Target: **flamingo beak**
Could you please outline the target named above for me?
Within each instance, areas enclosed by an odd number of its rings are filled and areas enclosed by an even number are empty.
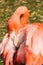
[[[14,46],[17,47],[18,47],[18,40],[17,36],[14,31],[10,34],[10,37],[13,41]]]

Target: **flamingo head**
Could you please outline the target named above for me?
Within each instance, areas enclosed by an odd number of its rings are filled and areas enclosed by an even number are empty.
[[[28,21],[29,12],[27,8],[28,7],[22,6],[18,7],[17,9],[13,14],[9,20],[7,25],[8,27],[8,31],[16,30],[18,28],[22,27],[29,22]]]

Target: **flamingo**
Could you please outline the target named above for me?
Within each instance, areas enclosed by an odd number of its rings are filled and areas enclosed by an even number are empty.
[[[28,25],[27,29],[27,33],[26,40],[27,38],[26,43],[26,47],[27,45],[26,52],[26,65],[43,65],[43,24],[39,23],[35,23]]]
[[[12,36],[14,36],[13,38],[15,43],[14,44],[17,48],[18,44],[21,44],[22,43],[23,44],[24,42],[25,46],[24,45],[20,45],[19,49],[17,50],[17,57],[16,57],[16,62],[19,62],[21,60],[21,62],[24,62],[24,58],[25,58],[25,63],[26,65],[40,65],[43,64],[43,24],[39,23],[28,24],[28,23],[25,24],[25,25],[20,24],[21,21],[24,21],[22,20],[24,17],[22,18],[22,16],[20,16],[20,19],[18,18],[18,21],[19,23],[18,24],[16,18],[14,19],[12,15],[10,20],[8,21],[8,34],[10,38],[7,37],[6,39],[8,38],[11,41],[12,40]],[[6,46],[8,47],[9,45],[8,46],[6,45],[7,46],[3,45],[3,47],[4,49],[2,49],[1,54],[3,51],[4,50],[5,53],[5,48],[6,48]],[[22,38],[21,38],[21,33],[22,31],[24,32],[22,34],[23,36],[22,36]],[[23,37],[26,38],[26,39],[25,38],[23,42],[20,41],[23,40]],[[21,32],[19,33],[19,30],[22,28]],[[14,35],[11,34],[13,33],[14,30]],[[14,62],[15,62],[15,57],[14,57]],[[7,59],[9,58],[6,55]],[[25,33],[26,35],[23,35]],[[15,41],[17,39],[17,42]],[[25,49],[22,51],[22,49]],[[24,57],[24,54],[25,54],[25,57]],[[16,32],[18,33],[16,34]],[[2,46],[1,44],[0,46]],[[2,47],[0,47],[1,49]],[[17,23],[17,26],[16,23]],[[3,41],[6,42],[6,41]],[[7,63],[5,64],[6,65]],[[12,20],[14,20],[12,21]],[[18,30],[16,31],[16,30]],[[15,37],[15,39],[14,38]],[[10,50],[10,48],[9,49]],[[9,51],[8,52],[9,53]],[[8,54],[8,55],[10,55]],[[10,57],[12,57],[10,56]],[[8,61],[6,60],[8,62]],[[12,62],[12,63],[14,63]],[[16,14],[15,14],[16,15]],[[20,22],[19,21],[20,21]],[[27,22],[27,21],[26,21]],[[24,24],[24,23],[23,23]],[[10,33],[9,33],[10,32]],[[15,36],[14,36],[15,35]],[[19,35],[20,35],[20,36]],[[10,37],[11,36],[11,37]],[[16,37],[15,36],[16,36]],[[7,43],[8,43],[8,42]],[[4,46],[5,46],[5,47]],[[11,46],[12,47],[12,46]],[[15,49],[14,49],[15,50]],[[20,58],[21,57],[21,58]],[[22,61],[23,60],[23,61]]]
[[[8,33],[4,37],[0,45],[0,54],[2,57],[3,58],[4,62],[5,65],[13,65],[13,56],[16,53],[16,49],[14,45],[15,43],[17,43],[17,41],[15,41],[17,39],[19,40],[19,44],[22,43],[22,41],[25,40],[23,38],[26,35],[24,34],[24,30],[20,31],[18,34],[16,38],[13,34],[14,33],[10,34],[10,36],[8,35]],[[20,45],[17,45],[17,47]],[[13,40],[15,40],[13,41]],[[14,62],[16,62],[14,61]],[[23,34],[23,35],[22,35]],[[22,36],[21,35],[22,35]],[[13,37],[14,37],[14,38]],[[11,50],[11,51],[10,51]],[[20,51],[19,51],[20,52]],[[15,58],[15,57],[14,58]]]
[[[26,60],[25,62],[27,65],[32,65],[33,64],[33,65],[40,65],[40,64],[43,64],[43,51],[42,50],[43,50],[43,44],[42,43],[43,43],[43,41],[42,40],[43,38],[42,37],[43,37],[43,34],[41,33],[41,31],[43,32],[43,24],[40,23],[29,24],[27,23],[27,25],[23,26],[26,31],[25,31],[26,32],[26,51],[25,54],[26,56],[25,57],[26,57]],[[20,55],[18,56],[18,53],[21,53],[19,52],[19,49],[17,55],[16,59],[18,59],[17,61],[20,59],[19,57],[20,57]],[[22,25],[20,23],[19,26],[17,27],[22,28]],[[19,19],[20,22],[21,20]],[[22,53],[22,50],[19,48],[21,50]],[[12,28],[14,29],[13,27]],[[32,48],[31,45],[32,45]],[[35,36],[37,36],[35,37]],[[27,21],[26,21],[27,22]],[[16,28],[15,29],[16,29]],[[18,28],[17,28],[18,29]],[[39,34],[38,34],[39,33]]]
[[[43,65],[43,24],[39,23],[32,23],[34,24],[29,24],[22,28],[23,31],[25,28],[26,36],[25,34],[25,38],[24,42],[25,40],[24,44],[25,44],[24,46],[22,42],[22,44],[19,48],[18,50],[16,59],[18,63],[21,59],[22,62],[23,59],[23,63],[25,61],[25,64],[28,65]],[[19,40],[17,41],[19,42]],[[23,35],[23,34],[22,33],[22,35]],[[19,38],[20,40],[20,37]],[[19,44],[20,43],[18,43],[18,44]],[[22,55],[21,56],[21,54],[22,54]],[[22,57],[23,58],[21,58],[21,57]],[[25,60],[24,59],[25,57]]]
[[[0,56],[2,54],[3,59],[4,57],[5,65],[13,65],[13,56],[16,51],[15,46],[17,47],[18,46],[18,44],[16,44],[18,42],[18,39],[20,42],[19,43],[21,43],[22,42],[22,39],[26,35],[24,34],[24,30],[21,31],[21,32],[15,31],[21,28],[22,27],[27,23],[27,19],[28,19],[28,11],[27,8],[24,6],[19,7],[17,10],[14,12],[14,14],[11,16],[11,18],[9,19],[7,27],[8,26],[8,34],[7,34],[4,36],[3,40],[2,40],[2,43],[0,44]],[[22,9],[22,11],[21,12],[18,11]],[[17,35],[16,32],[20,33]],[[19,37],[20,37],[20,40],[19,40]],[[27,16],[27,18],[25,18]],[[24,19],[24,22],[23,22]],[[18,14],[18,13],[20,13]],[[16,20],[16,19],[18,19]],[[26,13],[26,14],[25,13]],[[22,35],[23,34],[23,35]],[[7,35],[7,36],[6,35]],[[22,36],[21,36],[22,35]],[[21,37],[20,36],[21,36]],[[21,41],[20,41],[21,40]],[[10,51],[11,50],[11,51]]]
[[[22,6],[21,6],[16,9],[18,10],[16,10],[8,21],[8,25],[6,26],[8,26],[8,30],[10,31],[14,30],[13,31],[15,30],[17,33],[17,30],[23,27],[27,24],[28,24],[28,20],[29,14],[30,11],[26,8],[28,7]]]
[[[19,62],[19,60],[21,60],[21,62],[24,62],[24,58],[25,58],[25,63],[26,65],[40,65],[43,64],[43,24],[40,23],[33,23],[33,24],[29,24],[27,23],[25,25],[22,25],[20,24],[21,21],[24,21],[22,20],[23,18],[21,18],[22,16],[20,16],[20,19],[18,17],[19,21],[18,21],[19,23],[16,25],[17,22],[16,22],[17,21],[16,18],[15,19],[11,19],[8,21],[8,35],[11,35],[12,36],[11,34],[13,33],[14,30],[15,36],[13,37],[13,40],[16,35],[16,39],[15,40],[17,39],[17,42],[16,41],[14,41],[15,43],[14,44],[15,46],[18,46],[18,44],[21,44],[19,43],[20,40],[23,40],[23,37],[26,38],[22,43],[23,44],[23,42],[24,42],[24,44],[26,44],[25,46],[23,45],[20,46],[20,48],[17,50],[17,57],[16,57],[16,62]],[[19,34],[23,31],[22,35],[26,32],[26,35],[23,36],[21,39],[21,35],[19,36]],[[22,29],[20,33],[18,33],[19,31],[22,28]],[[15,57],[14,57],[14,61],[15,61]],[[6,48],[7,44],[4,49]],[[25,49],[22,51],[23,48]],[[10,17],[13,18],[13,16]],[[1,54],[3,50],[1,51]],[[25,57],[24,57],[24,54],[25,54]],[[13,22],[12,20],[14,20]],[[10,23],[12,23],[11,25]],[[16,31],[17,29],[18,31]],[[17,34],[15,32],[17,32]],[[4,42],[6,42],[4,41]],[[1,45],[1,46],[3,46]],[[4,51],[6,51],[4,50]],[[23,52],[21,53],[21,52]],[[20,58],[20,57],[22,57]],[[10,22],[9,21],[10,21]],[[20,21],[20,22],[19,21]],[[27,22],[27,21],[26,21]],[[15,23],[14,22],[15,22]],[[10,33],[9,32],[10,32]],[[18,36],[19,36],[19,37]],[[9,39],[9,38],[8,39]],[[12,39],[11,40],[12,40]],[[25,41],[25,42],[24,42]],[[0,48],[1,48],[1,47]],[[15,49],[14,49],[15,50]],[[8,51],[9,52],[9,51]],[[21,52],[20,52],[21,51]],[[22,55],[21,55],[22,54]],[[23,61],[22,61],[23,60]],[[6,64],[7,64],[7,63]]]

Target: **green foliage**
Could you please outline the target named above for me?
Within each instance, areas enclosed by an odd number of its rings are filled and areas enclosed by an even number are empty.
[[[0,65],[3,65],[3,62],[1,58],[0,59]]]

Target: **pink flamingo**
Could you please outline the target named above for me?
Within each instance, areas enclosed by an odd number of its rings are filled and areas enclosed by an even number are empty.
[[[19,22],[17,25],[14,24],[18,23],[16,21],[18,20],[14,19],[14,21],[11,20],[13,19],[9,20],[11,22],[8,22],[8,27],[9,31],[8,32],[10,42],[12,39],[13,34],[12,36],[13,31],[14,33],[14,37],[13,37],[14,41],[15,42],[13,46],[15,45],[17,47],[19,43],[20,40],[20,43],[22,39],[23,41],[23,36],[25,38],[27,39],[25,40],[24,40],[25,41],[21,43],[25,43],[25,47],[24,44],[22,47],[22,44],[17,53],[16,62],[19,62],[21,59],[21,63],[23,59],[24,60],[23,58],[25,58],[25,63],[27,65],[39,65],[43,64],[43,24],[39,23],[28,24],[26,23],[25,25],[21,25]],[[20,17],[21,19],[18,18],[20,22],[21,22],[24,17],[22,19],[22,16]],[[19,34],[19,30],[22,29],[21,31]],[[6,47],[7,46],[8,48],[9,44],[8,47],[7,44],[5,47],[4,50]],[[21,34],[23,35],[21,39]],[[24,48],[23,52],[22,49],[22,48]],[[15,58],[14,56],[14,60],[15,62]],[[13,17],[14,16],[10,17],[13,18]],[[15,38],[14,39],[15,36],[17,37]],[[14,40],[18,39],[17,40],[17,41]],[[22,32],[23,30],[23,33],[21,33]],[[10,51],[10,46],[9,49]],[[6,61],[8,62],[7,59]],[[7,52],[9,53],[9,51]],[[25,53],[25,57],[24,56]],[[9,59],[10,57],[11,57],[10,55]],[[27,21],[26,20],[26,22],[27,22]],[[14,23],[15,22],[17,23]],[[10,24],[11,23],[13,24]],[[16,33],[17,33],[18,34],[16,34]],[[25,34],[27,35],[24,35]],[[19,37],[19,35],[20,35],[20,36]],[[11,37],[10,38],[10,36],[11,36]],[[11,47],[12,47],[12,46],[11,45]],[[14,48],[14,50],[15,50],[15,49]],[[3,51],[3,50],[2,49],[2,51]],[[20,51],[21,51],[21,52],[20,53]],[[2,53],[2,52],[1,51],[1,53]],[[9,55],[10,54],[8,54],[8,55]],[[22,54],[22,55],[21,56],[21,54]],[[7,58],[8,60],[8,57]],[[20,59],[20,57],[21,57],[21,58]],[[11,60],[9,60],[9,61],[10,61]],[[23,60],[23,62],[24,62],[24,61]],[[12,61],[12,63],[13,63],[13,62]],[[6,64],[7,64],[7,63],[6,62]]]
[[[0,44],[0,56],[2,54],[2,57],[5,59],[5,65],[13,65],[13,56],[16,51],[15,49],[15,46],[17,47],[18,46],[18,44],[16,44],[18,42],[19,36],[20,38],[23,38],[25,35],[24,35],[24,29],[23,32],[21,32],[17,36],[16,33],[17,31],[16,30],[18,30],[20,27],[23,27],[27,23],[27,19],[28,19],[28,11],[27,8],[25,6],[22,6],[20,7],[15,11],[15,13],[11,16],[11,18],[9,19],[9,21],[8,21],[8,34],[6,34],[1,44]],[[22,11],[21,12],[18,11],[22,9]],[[22,33],[23,34],[22,37],[20,37]],[[25,18],[27,16],[27,18]],[[24,22],[22,22],[24,20]],[[20,13],[18,14],[18,13]],[[18,19],[16,20],[16,19]],[[16,45],[14,46],[14,45]],[[18,13],[17,12],[18,12]],[[26,13],[26,14],[25,13]],[[22,41],[22,40],[21,40]],[[11,50],[11,51],[10,51]]]

